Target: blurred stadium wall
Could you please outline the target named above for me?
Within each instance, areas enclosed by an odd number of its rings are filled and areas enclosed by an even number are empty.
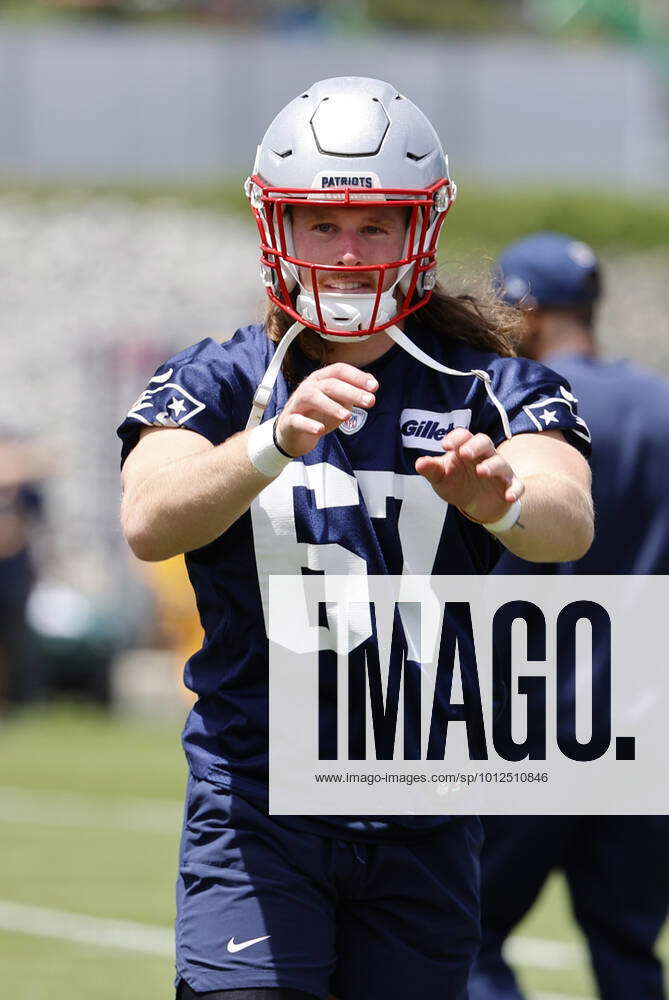
[[[457,171],[487,183],[523,181],[576,184],[587,183],[669,189],[669,129],[667,125],[666,85],[660,64],[644,57],[644,50],[618,44],[582,42],[571,46],[536,38],[413,35],[402,32],[357,37],[296,35],[157,25],[148,30],[129,25],[26,28],[4,24],[0,29],[0,178],[12,180],[191,184],[237,176],[248,168],[253,148],[278,107],[316,79],[352,73],[389,79],[423,108],[443,137]]]

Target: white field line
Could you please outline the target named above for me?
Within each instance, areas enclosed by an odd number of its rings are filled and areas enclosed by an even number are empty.
[[[171,800],[136,797],[100,798],[83,794],[29,790],[0,785],[0,823],[26,823],[37,826],[125,830],[135,832],[177,834],[181,817],[182,803]],[[173,954],[172,931],[160,927],[119,920],[112,920],[0,901],[0,929],[152,954],[169,955]],[[585,962],[585,951],[578,945],[546,939],[512,936],[505,946],[505,957],[513,964],[528,967],[561,970],[577,968]],[[578,1000],[559,994],[537,994],[535,1000]]]
[[[0,900],[0,930],[73,941],[77,943],[122,949],[170,957],[173,953],[173,931],[164,927],[123,920],[102,918]],[[507,955],[517,964],[539,968],[570,969],[580,964],[582,954],[580,950],[566,944],[549,940],[528,938],[512,938]],[[558,995],[543,995],[541,1000],[562,1000]]]
[[[557,993],[537,993],[535,994],[530,994],[530,1000],[595,1000],[595,998],[578,995]]]
[[[88,945],[133,951],[164,957],[173,957],[174,952],[173,931],[167,928],[122,920],[101,918],[32,906],[0,900],[0,930],[22,933],[34,936],[52,938]]]
[[[136,797],[110,798],[101,798],[73,793],[28,790],[0,785],[0,823],[24,823],[36,826],[126,830],[132,832],[163,833],[176,837],[180,828],[182,804],[171,800]]]
[[[507,941],[504,948],[504,956],[510,964],[538,968],[560,970],[571,970],[582,966],[586,961],[585,951],[580,945],[564,942],[516,935],[512,935]]]

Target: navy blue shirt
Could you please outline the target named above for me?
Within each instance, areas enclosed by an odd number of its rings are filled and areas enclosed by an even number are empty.
[[[265,623],[269,574],[315,572],[384,574],[477,574],[491,571],[502,548],[494,537],[441,500],[413,467],[420,454],[442,454],[440,439],[455,425],[487,433],[497,445],[505,439],[499,414],[478,378],[440,375],[395,346],[367,368],[380,382],[373,410],[356,413],[348,425],[323,437],[312,452],[292,462],[221,537],[185,557],[205,634],[203,647],[185,665],[185,682],[199,696],[185,726],[183,743],[194,776],[223,784],[244,796],[267,801],[268,651]],[[245,427],[254,394],[275,349],[260,324],[238,330],[232,339],[222,344],[207,338],[162,364],[119,428],[123,461],[135,444],[144,426],[186,427],[217,445]],[[495,392],[505,407],[513,434],[558,428],[581,450],[587,452],[587,429],[576,413],[568,384],[543,366],[518,358],[501,358],[422,329],[414,320],[407,333],[430,357],[457,370],[487,369]],[[366,823],[380,838],[397,826],[430,826],[431,817],[406,817],[391,823],[338,817],[329,822],[351,831]],[[264,419],[281,411],[291,391],[281,373]],[[315,365],[298,353],[300,370],[311,371]],[[373,635],[360,635],[360,643],[373,641]]]
[[[548,362],[568,380],[578,401],[578,410],[591,430],[594,444],[591,459],[593,480],[592,491],[596,517],[595,539],[588,553],[576,562],[548,565],[525,562],[506,551],[496,570],[501,573],[621,574],[669,574],[669,401],[669,381],[624,360],[608,360],[565,354],[549,358]]]
[[[559,355],[548,359],[568,380],[578,401],[579,411],[592,431],[593,447],[591,462],[593,478],[592,490],[595,513],[595,539],[588,553],[575,563],[541,564],[527,562],[505,551],[494,572],[504,574],[664,574],[669,573],[669,400],[669,382],[624,360],[612,361],[575,355]],[[608,646],[593,636],[593,686],[607,692],[609,684]],[[563,707],[574,705],[574,691],[570,681],[566,680],[557,697]],[[567,721],[570,712],[562,710],[559,717]],[[592,724],[595,732],[599,729],[596,715]]]

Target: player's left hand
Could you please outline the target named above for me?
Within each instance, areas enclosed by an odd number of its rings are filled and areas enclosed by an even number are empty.
[[[415,466],[417,472],[428,480],[437,494],[447,502],[457,507],[473,519],[485,523],[492,522],[503,516],[513,502],[521,497],[524,491],[524,486],[511,467],[496,450],[492,441],[487,435],[480,433],[475,435],[463,428],[455,428],[442,441],[444,455],[424,456],[417,460]]]

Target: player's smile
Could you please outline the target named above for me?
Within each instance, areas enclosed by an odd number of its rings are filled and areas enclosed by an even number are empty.
[[[330,275],[328,272],[319,272],[319,288],[324,291],[343,291],[350,292],[375,291],[375,284],[368,276],[351,275],[351,277]]]
[[[296,258],[314,263],[346,268],[383,264],[401,259],[404,244],[407,211],[397,206],[386,207],[374,205],[357,207],[325,206],[295,206],[292,210],[292,230]],[[344,292],[348,294],[377,292],[379,272],[337,272],[319,271],[317,277],[319,290],[326,292]],[[383,290],[388,289],[397,278],[397,268],[384,273]],[[300,269],[300,281],[306,289],[311,288],[311,275],[306,269]]]

